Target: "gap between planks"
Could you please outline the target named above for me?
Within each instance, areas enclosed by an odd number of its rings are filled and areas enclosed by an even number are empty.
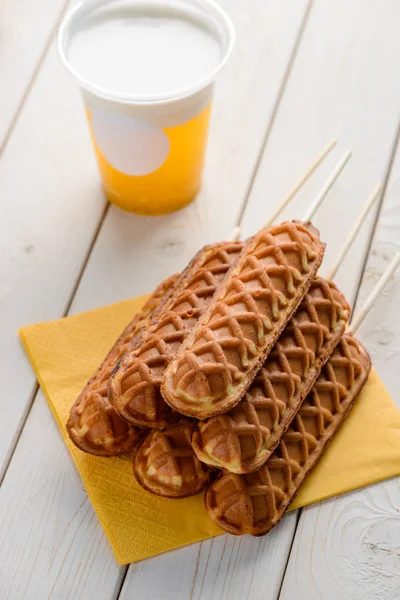
[[[314,4],[314,0],[309,0],[308,4],[305,10],[298,34],[288,61],[287,67],[284,74],[281,85],[278,91],[276,99],[271,116],[266,128],[263,142],[252,174],[250,178],[248,187],[238,218],[236,225],[240,227],[252,192],[253,186],[262,162],[262,158],[268,143],[271,132],[274,126],[282,99],[284,96],[289,79],[304,35],[311,11]]]
[[[370,233],[370,235],[363,262],[357,286],[357,290],[354,299],[353,310],[357,305],[363,277],[373,243],[375,235],[377,231],[380,218],[384,204],[385,197],[392,172],[397,152],[400,152],[400,120],[399,120],[395,134],[393,145],[383,181],[383,187],[381,196],[379,200],[375,218]]]

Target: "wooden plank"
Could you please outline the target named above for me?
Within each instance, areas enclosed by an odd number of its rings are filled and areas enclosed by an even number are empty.
[[[49,410],[43,394],[39,393],[29,418],[42,424],[41,429],[26,427],[13,457],[13,468],[8,471],[0,492],[1,532],[2,542],[0,568],[0,597],[4,600],[30,600],[91,598],[110,600],[115,587],[120,585],[124,570],[118,567],[105,535],[99,526],[98,521],[76,470],[70,466],[70,458],[55,423],[49,414]],[[27,470],[27,456],[32,459]]]
[[[112,210],[107,218],[106,227],[102,229],[73,303],[72,311],[83,310],[151,289],[162,278],[183,265],[201,244],[229,233],[243,202],[263,141],[265,132],[307,5],[306,0],[296,3],[258,0],[244,4],[241,0],[227,0],[226,4],[233,17],[239,32],[239,48],[220,85],[215,105],[213,129],[205,185],[199,201],[187,210],[163,219],[142,219]],[[82,498],[81,491],[76,483],[68,487],[68,499],[62,505],[63,512],[58,514],[58,525],[69,543],[58,550],[59,568],[56,572],[49,567],[58,546],[51,527],[41,529],[35,526],[36,521],[43,523],[55,500],[52,492],[59,471],[71,480],[75,471],[71,461],[52,446],[62,446],[62,439],[46,434],[52,420],[49,410],[38,411],[35,406],[28,419],[2,487],[0,507],[0,523],[13,524],[6,531],[0,550],[0,562],[9,555],[14,559],[2,576],[10,598],[18,600],[20,592],[19,579],[29,592],[26,597],[36,598],[36,587],[40,588],[40,598],[59,597],[52,589],[64,581],[64,597],[86,598],[91,585],[97,590],[96,598],[108,600],[117,593],[122,572],[115,564],[99,587],[96,582],[99,572],[106,568],[102,543],[103,533],[99,524],[82,542],[69,527]],[[80,191],[89,205],[96,203],[96,192],[85,190],[90,182],[97,187],[97,178],[87,165],[91,152],[83,143],[76,152],[88,152],[84,162],[77,168],[73,148],[69,147],[75,170],[59,169],[56,176],[63,179],[59,187],[52,179],[53,190],[60,188],[64,198]],[[79,532],[90,528],[92,513],[79,512]],[[40,458],[45,454],[58,456],[58,470],[48,469]],[[180,567],[181,571],[195,569],[196,558],[185,549],[182,553],[189,558]],[[80,109],[67,97],[65,105],[76,120],[81,116]],[[40,497],[35,512],[25,511],[30,499],[35,492]],[[73,594],[69,592],[70,574],[80,568],[81,577],[74,583]],[[26,548],[25,558],[29,558],[29,569],[18,559],[20,546]],[[51,310],[44,305],[42,312],[53,319],[55,310],[54,292]],[[269,78],[259,78],[260,67],[265,61],[269,70]],[[48,231],[53,216],[43,215],[43,230]],[[76,226],[82,226],[81,217],[75,206]],[[71,117],[65,115],[63,127],[71,127]],[[72,93],[60,83],[60,94]],[[62,77],[53,66],[51,72],[53,77]],[[64,132],[60,139],[69,139],[72,134]],[[130,579],[134,588],[141,587],[135,579]],[[29,441],[34,439],[36,447],[33,453]],[[37,488],[29,475],[34,472]],[[69,231],[75,242],[80,238]],[[21,482],[15,495],[16,482]],[[64,255],[68,256],[67,248],[63,247]],[[81,122],[82,133],[87,131]],[[231,169],[226,165],[229,156]],[[56,270],[52,262],[50,272]]]
[[[270,536],[256,539],[247,536],[238,538],[233,536],[225,535],[144,561],[130,567],[119,600],[127,600],[133,597],[137,600],[152,600],[157,597],[166,600],[184,599],[199,600],[252,600],[256,598],[277,598],[289,549],[287,542],[292,538],[296,523],[296,518],[293,512]],[[271,577],[271,571],[275,573],[275,577]]]
[[[23,0],[2,0],[0,8],[1,38],[0,67],[0,81],[4,87],[0,97],[0,152],[26,93],[35,75],[48,42],[65,5],[65,0],[31,0],[27,2]]]
[[[398,598],[400,586],[400,531],[398,525],[400,506],[400,479],[396,478],[318,504],[302,511],[299,526],[291,554],[281,596],[281,600],[311,600],[323,598],[327,600],[373,600]],[[400,409],[398,378],[400,367],[400,322],[398,316],[398,308],[400,301],[400,272],[398,271],[368,316],[357,334],[370,353],[375,366],[397,405]],[[370,253],[359,296],[358,306],[360,307],[396,251],[400,251],[400,150],[398,150],[377,230]]]
[[[0,307],[1,321],[0,356],[3,402],[1,406],[0,431],[0,478],[6,466],[29,407],[36,381],[18,339],[17,328],[27,324],[61,317],[64,313],[104,211],[105,203],[99,184],[85,119],[78,92],[60,63],[54,46],[44,64],[0,161],[0,194],[2,205],[0,247]]]
[[[366,3],[361,0],[323,0],[314,4],[303,40],[261,162],[243,220],[243,231],[247,235],[255,231],[260,221],[260,213],[265,211],[266,204],[281,198],[289,187],[288,174],[294,179],[331,138],[340,139],[340,144],[284,214],[284,218],[301,218],[306,208],[337,160],[347,147],[353,150],[353,157],[314,220],[328,246],[322,272],[329,267],[366,200],[377,182],[383,179],[395,139],[400,98],[400,79],[394,76],[394,64],[400,48],[400,41],[396,31],[396,21],[400,14],[400,7],[396,0],[390,0],[384,4],[376,0]],[[335,279],[349,300],[353,300],[369,237],[373,217],[359,235],[358,242]]]

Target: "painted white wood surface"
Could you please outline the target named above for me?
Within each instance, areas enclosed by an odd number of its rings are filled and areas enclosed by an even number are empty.
[[[396,32],[400,16],[400,4],[395,0],[389,0],[383,3],[378,0],[321,0],[314,4],[287,86],[256,177],[243,222],[244,234],[250,234],[257,228],[260,213],[271,199],[282,197],[287,187],[288,174],[300,173],[330,138],[340,139],[340,146],[283,214],[288,218],[301,217],[311,199],[344,149],[349,147],[353,152],[353,157],[314,220],[328,244],[322,272],[333,262],[336,253],[376,183],[384,177],[395,139],[399,115],[400,97],[400,79],[394,75],[393,69],[400,51],[400,39]],[[351,302],[357,289],[357,276],[362,265],[370,230],[367,225],[360,234],[357,242],[335,280]]]
[[[247,5],[236,0],[225,2],[239,30],[240,47],[224,77],[216,100],[207,174],[201,200],[188,210],[163,219],[142,219],[111,210],[107,227],[102,229],[73,303],[72,311],[85,309],[148,290],[171,271],[182,266],[204,240],[215,239],[230,231],[243,202],[263,141],[264,135],[307,4],[300,1],[294,8],[289,0],[277,5],[274,1],[254,0]],[[51,414],[44,407],[38,408],[35,401],[0,492],[0,521],[7,526],[6,535],[0,549],[0,579],[10,599],[29,598],[88,598],[88,589],[96,589],[96,600],[108,600],[116,596],[123,572],[112,558],[110,548],[104,549],[104,535],[99,524],[92,528],[93,514],[82,501],[82,491],[77,485],[74,467],[64,451],[61,436],[47,434],[53,425]],[[57,201],[61,206],[70,197],[86,198],[90,209],[103,207],[97,196],[97,178],[88,162],[92,159],[87,140],[75,149],[82,163],[78,168],[71,141],[63,160],[73,159],[75,180],[65,167],[53,139],[57,122],[54,115],[46,134],[50,147],[45,155],[58,165],[54,178],[47,182],[41,160],[43,182],[34,181],[35,194],[50,186],[54,194],[61,189],[62,196]],[[50,75],[58,80],[58,95],[65,97],[63,128],[81,127],[80,137],[76,137],[77,146],[86,131],[78,100],[73,94],[71,81],[66,81],[53,53],[46,62],[27,105],[44,97],[39,80],[48,88]],[[50,289],[51,306],[40,304],[40,314],[25,316],[15,309],[23,323],[57,316],[56,308],[63,306],[59,297],[65,286],[72,290],[73,284],[67,273],[57,273],[58,279]],[[52,232],[52,224],[58,214],[54,206],[53,213],[42,215],[44,232],[50,232],[59,245],[64,259],[54,256],[55,248],[51,247],[40,254],[47,257],[49,273],[57,272],[56,263],[67,261],[68,251],[59,233],[60,225]],[[59,471],[68,482],[68,497],[57,514],[57,533],[52,526],[39,527],[56,508]],[[10,141],[9,150],[15,137],[37,126],[38,116],[34,113],[29,121],[19,123]],[[78,228],[85,220],[95,226],[97,219],[85,212],[84,219],[76,203],[70,205]],[[260,65],[266,58],[269,77],[258,86]],[[68,211],[64,228],[75,244],[77,237],[69,224]],[[41,458],[57,456],[57,463],[51,470]],[[260,92],[248,106],[249,90],[255,86]],[[227,156],[235,157],[235,168],[230,172],[226,165]],[[50,287],[43,277],[37,288],[41,294]],[[219,208],[218,220],[212,220],[215,197]],[[75,133],[60,132],[60,140],[70,140]],[[21,544],[25,552],[23,561],[19,561]],[[220,217],[224,205],[227,215],[224,222]],[[51,568],[56,554],[58,570]],[[35,498],[34,510],[30,510],[31,498]],[[63,544],[56,534],[62,530]],[[101,585],[96,584],[101,571]],[[32,282],[38,277],[32,271]],[[26,297],[22,280],[20,288]],[[88,153],[84,161],[80,153]],[[72,578],[78,570],[80,578]],[[30,447],[35,439],[35,451]],[[52,199],[47,196],[46,207]],[[88,181],[94,187],[88,190]],[[191,569],[187,563],[182,569]],[[25,368],[30,372],[25,358]],[[39,395],[39,407],[43,398]],[[227,203],[232,209],[226,211]]]
[[[400,484],[399,477],[391,480],[329,500],[303,510],[301,516],[282,589],[281,600],[320,600],[397,600],[400,596]],[[400,272],[398,271],[383,293],[361,327],[357,335],[369,350],[374,364],[396,404],[400,408],[398,377],[400,369],[400,324],[398,307],[400,303]],[[400,151],[398,150],[364,277],[358,300],[359,307],[377,281],[395,252],[400,250]]]
[[[123,570],[117,564],[105,535],[99,526],[98,521],[76,470],[70,468],[70,459],[67,449],[61,439],[56,423],[50,418],[46,400],[40,391],[29,417],[39,425],[35,428],[29,427],[25,428],[13,457],[12,466],[0,492],[1,531],[0,590],[0,600],[40,600],[111,599],[123,576]]]
[[[296,522],[296,515],[292,513],[285,518],[281,528],[276,528],[270,535],[263,538],[239,537],[225,535],[144,561],[130,566],[120,596],[120,600],[151,600],[158,598],[165,600],[185,599],[196,600],[254,600],[260,598],[277,598],[289,550],[288,541],[292,538]]]
[[[65,4],[65,0],[2,0],[0,7],[0,29],[1,33],[0,56],[0,80],[1,84],[0,103],[0,152],[7,135],[18,112],[20,106],[39,65],[52,32]]]
[[[17,337],[17,329],[26,324],[57,318],[64,314],[104,210],[105,202],[101,191],[79,94],[69,76],[60,65],[56,50],[53,45],[37,78],[0,161],[1,234],[0,239],[0,303],[1,325],[0,348],[0,372],[2,383],[2,393],[0,427],[0,479],[25,419],[35,387],[35,378]]]

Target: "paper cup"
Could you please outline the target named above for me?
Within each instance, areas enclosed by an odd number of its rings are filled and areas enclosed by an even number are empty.
[[[234,30],[230,20],[222,9],[211,0],[130,0],[123,2],[119,0],[92,0],[75,5],[61,25],[58,36],[59,51],[64,64],[77,80],[81,90],[103,186],[109,201],[127,211],[145,215],[156,215],[165,214],[182,208],[193,200],[200,188],[214,86],[216,78],[231,53],[234,42]],[[147,10],[172,10],[175,19],[201,19],[212,33],[220,46],[220,58],[218,64],[204,77],[189,86],[164,92],[159,90],[154,94],[134,94],[99,86],[86,72],[84,77],[70,60],[69,50],[87,19],[98,18],[99,11],[119,9],[139,9],[145,14]]]

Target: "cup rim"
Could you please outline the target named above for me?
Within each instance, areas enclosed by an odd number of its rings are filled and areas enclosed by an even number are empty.
[[[81,0],[69,10],[58,29],[57,38],[58,52],[65,67],[75,78],[82,88],[104,99],[129,104],[139,104],[146,105],[159,104],[186,98],[205,88],[214,82],[217,76],[227,62],[232,52],[235,42],[235,28],[228,14],[213,0],[201,0],[201,3],[206,5],[217,13],[226,29],[228,43],[223,56],[215,69],[208,75],[192,85],[168,93],[148,95],[136,95],[128,93],[114,91],[95,84],[81,75],[71,66],[67,56],[67,42],[69,30],[72,22],[78,13],[88,11],[104,4],[109,4],[116,0]],[[189,4],[190,0],[183,0]]]

